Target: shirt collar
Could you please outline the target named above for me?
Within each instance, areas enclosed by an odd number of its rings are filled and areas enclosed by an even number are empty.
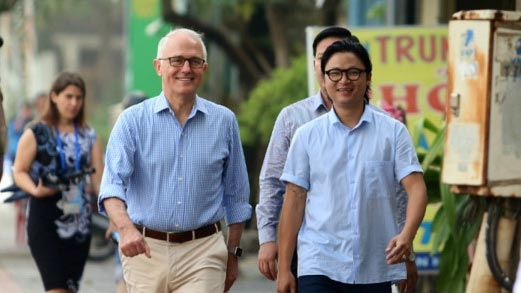
[[[370,123],[372,120],[373,115],[373,111],[369,105],[370,104],[366,103],[364,108],[364,112],[363,112],[359,122],[358,123],[353,129],[355,129],[359,127],[364,123]],[[335,124],[339,124],[343,125],[341,121],[339,119],[335,111],[333,110],[327,113],[329,122],[333,125]]]
[[[314,111],[318,112],[323,111],[327,112],[328,110],[325,104],[321,95],[320,90],[318,93],[313,96],[312,97],[312,103]]]
[[[158,113],[165,110],[169,110],[170,108],[167,98],[162,91],[159,96],[157,96],[153,109],[154,113]],[[202,102],[202,98],[196,95],[196,98],[194,102],[194,105],[190,114],[189,117],[193,117],[197,111],[199,111],[205,114],[209,113],[208,112],[206,105]]]

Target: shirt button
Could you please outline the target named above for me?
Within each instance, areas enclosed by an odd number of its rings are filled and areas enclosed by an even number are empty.
[[[184,154],[180,154],[179,156],[180,158],[184,158]]]
[[[175,224],[176,227],[179,227],[179,224]]]
[[[183,181],[183,177],[179,177],[178,180],[179,181]]]
[[[183,203],[180,201],[178,201],[177,204],[180,205]]]

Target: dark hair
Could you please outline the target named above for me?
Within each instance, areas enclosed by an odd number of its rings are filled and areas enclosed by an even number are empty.
[[[317,55],[316,54],[316,49],[318,45],[319,42],[329,37],[335,37],[348,39],[352,36],[351,32],[347,29],[343,27],[333,26],[335,27],[329,27],[323,30],[319,33],[317,35],[314,39],[312,46],[313,50],[313,56]]]
[[[325,51],[322,57],[321,64],[321,70],[323,75],[325,75],[325,68],[327,63],[334,54],[342,52],[350,52],[360,59],[360,60],[364,65],[366,74],[369,75],[372,73],[372,63],[368,52],[365,47],[361,44],[356,36],[352,36],[347,40],[343,40],[337,41],[330,45]],[[370,86],[368,85],[365,92],[364,96],[366,100],[369,101]]]
[[[131,91],[123,100],[122,105],[124,109],[125,109],[136,104],[140,103],[145,100],[149,98],[148,97],[144,92],[135,90],[137,91]]]
[[[47,98],[47,104],[45,108],[44,113],[42,113],[42,120],[46,121],[50,125],[56,125],[59,120],[60,115],[58,110],[56,104],[52,102],[51,98],[53,93],[58,95],[66,88],[71,85],[77,86],[81,90],[84,99],[86,95],[86,88],[85,83],[83,79],[79,74],[70,72],[61,72],[58,76],[54,81],[51,87],[50,93]],[[85,100],[78,114],[74,119],[74,121],[79,127],[83,127],[86,123],[85,106]]]

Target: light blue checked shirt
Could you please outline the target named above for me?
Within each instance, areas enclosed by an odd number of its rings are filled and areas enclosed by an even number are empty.
[[[280,180],[291,141],[297,129],[302,125],[328,112],[320,93],[321,92],[294,103],[283,108],[276,119],[260,173],[259,182],[259,202],[256,207],[257,224],[259,240],[259,244],[277,240],[277,229],[279,220],[279,216],[282,206],[285,189],[285,183]],[[406,209],[407,205],[407,194],[400,184],[397,188],[398,198],[398,223],[401,231],[405,222]],[[368,103],[367,106],[380,112],[385,113],[383,110]]]
[[[197,96],[193,108],[184,127],[181,126],[168,104],[166,97],[162,94],[125,110],[118,118],[111,133],[106,150],[106,166],[103,174],[98,204],[100,212],[104,213],[103,200],[110,197],[117,197],[126,203],[129,216],[133,222],[154,229],[164,231],[183,231],[192,230],[218,221],[225,218],[227,224],[243,222],[251,218],[252,208],[249,202],[250,191],[245,161],[236,118],[231,110]]]
[[[283,201],[283,195],[285,192],[285,183],[280,180],[291,141],[298,127],[328,112],[327,108],[324,104],[320,92],[315,95],[301,100],[283,108],[276,119],[260,173],[259,183],[260,187],[259,202],[256,207],[257,225],[260,244],[271,241],[277,241],[277,228],[279,220],[279,216]]]
[[[302,225],[298,235],[298,275],[325,275],[336,281],[354,284],[377,283],[405,279],[405,264],[387,265],[385,249],[391,238],[399,233],[397,218],[397,183],[413,172],[422,172],[415,149],[406,127],[399,121],[370,107],[366,107],[358,125],[351,130],[342,124],[334,111],[315,119],[299,128],[295,134],[288,155],[281,180],[295,184],[307,190],[306,206]]]

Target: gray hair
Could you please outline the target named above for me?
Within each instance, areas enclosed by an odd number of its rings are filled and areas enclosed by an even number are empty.
[[[170,37],[176,34],[182,33],[188,35],[200,43],[203,51],[203,59],[207,61],[207,52],[206,47],[203,41],[203,35],[193,30],[185,28],[178,28],[169,32],[163,37],[161,39],[158,44],[157,54],[156,58],[160,58],[165,56],[161,56],[161,54],[165,48],[167,42]]]

